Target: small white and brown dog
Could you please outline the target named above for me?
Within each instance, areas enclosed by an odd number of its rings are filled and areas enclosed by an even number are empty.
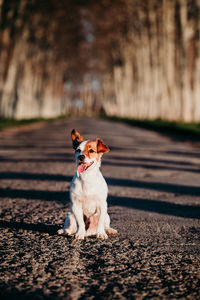
[[[77,171],[72,180],[70,188],[70,196],[71,204],[70,211],[66,217],[63,229],[58,230],[58,234],[75,235],[75,239],[83,239],[88,236],[96,236],[101,239],[107,239],[108,235],[106,234],[116,234],[117,230],[110,228],[110,218],[107,211],[107,198],[108,190],[107,185],[103,176],[99,169],[101,164],[101,158],[104,153],[109,151],[109,148],[100,139],[92,140],[84,140],[80,133],[73,128],[71,135],[74,149],[75,149],[75,158],[77,167]]]

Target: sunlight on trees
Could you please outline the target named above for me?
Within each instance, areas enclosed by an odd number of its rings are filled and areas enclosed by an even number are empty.
[[[91,114],[100,110],[104,109],[107,114],[135,118],[161,118],[171,120],[200,121],[200,2],[196,0],[148,0],[143,1],[135,0],[103,0],[97,1],[87,0],[69,1],[42,0],[0,0],[0,116],[22,118],[39,117],[50,117],[73,112]]]

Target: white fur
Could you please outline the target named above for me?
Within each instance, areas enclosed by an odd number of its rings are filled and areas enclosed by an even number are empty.
[[[63,229],[58,230],[58,234],[63,234],[74,235],[78,239],[83,239],[87,236],[96,235],[98,238],[107,239],[107,233],[114,234],[118,232],[110,227],[110,220],[109,216],[107,212],[107,198],[108,190],[107,185],[99,169],[101,164],[101,157],[98,161],[94,158],[85,157],[84,162],[88,163],[93,162],[93,164],[85,171],[81,173],[77,171],[72,180],[70,188],[70,194],[71,206],[70,211],[67,216],[65,222]],[[99,216],[97,230],[85,230],[84,215],[88,218],[92,216]],[[76,150],[75,155],[76,163],[78,166],[78,156],[81,155],[84,150],[87,141],[83,141]],[[80,149],[81,153],[76,151]]]

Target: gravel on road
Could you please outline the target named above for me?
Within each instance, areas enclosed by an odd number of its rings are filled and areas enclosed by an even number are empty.
[[[0,224],[1,230],[0,247],[1,251],[0,266],[0,299],[7,299],[164,299],[200,299],[200,151],[198,147],[189,143],[178,141],[154,132],[118,123],[92,118],[81,118],[57,122],[29,128],[25,130],[9,131],[0,135]],[[78,129],[85,138],[101,138],[112,150],[104,156],[102,162],[102,172],[109,186],[108,204],[112,227],[118,229],[118,235],[105,240],[98,240],[94,238],[88,238],[81,242],[70,237],[56,235],[57,230],[62,227],[69,207],[69,185],[75,170],[74,156],[69,132],[74,128]]]

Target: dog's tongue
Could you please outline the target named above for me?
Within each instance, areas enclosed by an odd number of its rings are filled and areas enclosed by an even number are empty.
[[[88,164],[84,163],[80,164],[77,168],[77,170],[80,174],[81,173],[88,169],[93,163],[94,162],[92,162]]]
[[[80,164],[77,168],[78,172],[80,173],[84,172],[87,168],[87,164]]]

